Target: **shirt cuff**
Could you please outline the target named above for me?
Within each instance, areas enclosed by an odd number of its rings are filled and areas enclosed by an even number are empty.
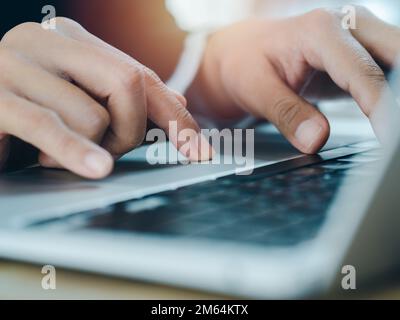
[[[183,52],[174,73],[171,78],[167,82],[167,86],[172,89],[184,95],[194,80],[197,74],[201,64],[206,46],[208,37],[211,32],[199,32],[190,34],[189,34],[185,41],[184,48]]]

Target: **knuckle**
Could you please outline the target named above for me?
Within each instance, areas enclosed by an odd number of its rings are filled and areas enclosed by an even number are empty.
[[[93,136],[97,136],[98,134],[106,131],[106,129],[110,126],[111,120],[109,113],[103,108],[101,107],[95,106],[95,107],[91,113],[90,118],[90,124],[88,128],[89,135],[93,137]]]
[[[55,17],[54,20],[55,21],[57,25],[66,26],[80,26],[80,24],[73,20],[69,18],[65,17],[57,16],[59,17]]]
[[[386,82],[386,77],[382,69],[373,61],[372,61],[368,58],[363,58],[363,57],[358,60],[359,67],[361,71],[361,75],[374,82],[378,83],[382,83]]]
[[[291,128],[294,122],[302,111],[302,107],[300,103],[287,98],[283,98],[278,100],[273,107],[273,111],[276,115],[277,126],[282,129]]]
[[[322,41],[326,38],[327,34],[331,34],[336,31],[341,24],[341,19],[339,19],[337,11],[333,9],[319,8],[320,9],[315,9],[307,14],[301,16],[302,22],[305,28],[304,35],[313,34],[314,38],[318,38],[318,41]]]
[[[41,25],[39,23],[33,22],[25,22],[23,23],[18,25],[11,29],[7,32],[4,35],[1,41],[3,45],[11,42],[15,39],[17,39],[22,36],[26,36],[26,34],[28,34],[39,29],[41,29]]]
[[[144,68],[144,72],[146,75],[146,77],[150,78],[152,81],[158,84],[158,83],[162,83],[162,81],[155,71],[149,68],[145,67]]]
[[[83,29],[82,25],[77,22],[74,20],[66,17],[58,16],[53,19],[54,22],[56,26],[56,30],[66,35],[70,35],[75,31]]]
[[[32,132],[45,132],[54,137],[57,132],[56,128],[62,123],[61,119],[56,112],[48,109],[41,109],[37,109],[27,110],[24,115],[27,119],[26,125],[22,129],[22,135],[25,137],[32,135]]]
[[[143,69],[137,66],[133,65],[128,65],[130,66],[124,66],[122,69],[118,78],[118,84],[122,89],[127,90],[132,90],[132,88],[144,87],[144,81],[145,77]]]
[[[335,21],[337,19],[339,11],[334,9],[320,8],[316,9],[314,9],[310,14],[313,18],[313,20],[319,24],[323,25],[327,23]]]
[[[187,98],[185,96],[181,95],[179,95],[179,99],[183,106],[183,107],[187,108],[188,104]]]
[[[315,34],[316,32],[321,34],[325,36],[327,32],[331,33],[332,31],[336,30],[337,27],[341,25],[342,18],[342,14],[340,10],[329,8],[330,9],[324,8],[318,8],[310,12],[309,15],[306,15],[306,23],[308,23],[310,31]]]
[[[145,66],[144,70],[146,82],[147,85],[154,90],[158,91],[161,94],[169,95],[170,91],[169,90],[165,84],[157,74],[156,72],[146,67]]]
[[[154,70],[151,69],[145,66],[143,68],[144,74],[145,72],[146,77],[150,77],[152,79],[156,81],[160,81],[160,79]]]

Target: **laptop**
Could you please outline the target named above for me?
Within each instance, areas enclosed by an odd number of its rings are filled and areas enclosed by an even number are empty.
[[[360,134],[364,129],[356,127],[356,121],[341,119],[334,126],[330,143],[317,155],[309,156],[299,154],[268,125],[256,129],[256,154],[252,175],[239,175],[234,164],[213,165],[195,164],[185,166],[172,164],[152,166],[145,162],[145,148],[138,149],[120,161],[113,175],[103,181],[88,181],[62,171],[33,168],[3,175],[0,180],[0,258],[102,274],[130,279],[147,281],[247,298],[302,298],[320,296],[329,293],[345,294],[349,292],[342,284],[347,270],[356,271],[356,287],[360,290],[372,280],[395,271],[400,263],[399,200],[397,193],[400,178],[399,133],[393,127],[392,142],[383,150],[373,136]],[[393,87],[400,88],[400,79],[394,75],[391,83]]]

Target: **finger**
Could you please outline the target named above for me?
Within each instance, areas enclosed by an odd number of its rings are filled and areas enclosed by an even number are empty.
[[[360,6],[355,6],[356,10],[356,29],[350,29],[352,34],[371,55],[378,61],[386,67],[393,68],[399,63],[400,52],[400,28],[390,24],[380,19],[376,16],[367,8]],[[375,107],[369,117],[373,126],[375,132],[382,143],[385,144],[391,141],[392,137],[392,129],[397,126],[393,121],[398,118],[398,110],[396,98],[390,87],[385,83],[385,88],[379,102]]]
[[[356,39],[370,52],[372,56],[379,60],[386,65],[392,67],[395,65],[400,54],[400,29],[396,26],[390,24],[380,19],[365,7],[356,6],[356,29],[352,29],[350,30]]]
[[[187,108],[187,101],[185,97],[178,92],[172,89],[169,89],[170,91],[181,104],[186,108]]]
[[[171,140],[179,150],[188,144],[179,140],[179,135],[167,130],[170,121],[177,121],[178,133],[187,128],[196,132],[190,140],[192,145],[190,155],[191,160],[198,160],[209,159],[210,149],[202,136],[197,134],[199,129],[195,121],[175,96],[170,93],[169,89],[159,81],[153,72],[149,75],[149,70],[131,58],[114,48],[104,50],[104,42],[91,35],[75,23],[66,22],[72,25],[74,39],[69,39],[65,37],[50,33],[46,34],[47,40],[53,44],[45,52],[37,49],[35,60],[41,61],[43,66],[58,73],[66,74],[88,92],[106,101],[111,115],[111,126],[110,135],[106,137],[104,146],[115,154],[123,154],[128,149],[132,149],[142,142],[145,134],[147,121],[147,102],[151,105],[149,112],[153,121],[161,128],[165,129],[170,135]],[[80,42],[75,40],[83,37],[91,38],[91,42]],[[43,33],[39,25],[35,32]],[[146,93],[143,87],[146,81]],[[60,55],[64,59],[59,59]]]
[[[107,152],[88,140],[71,131],[54,112],[41,107],[34,103],[11,94],[2,93],[0,100],[0,126],[1,130],[19,138],[24,141],[35,146],[40,150],[49,155],[64,167],[84,177],[95,179],[103,178],[111,172],[113,164],[113,160]]]
[[[106,109],[100,104],[78,87],[63,79],[50,73],[34,64],[29,63],[10,52],[2,50],[2,58],[8,63],[3,65],[3,72],[0,76],[7,84],[8,89],[12,91],[18,96],[22,96],[33,102],[56,112],[67,126],[75,132],[97,143],[101,143],[110,123],[110,117]]]
[[[343,30],[339,25],[331,29],[327,29],[322,37],[318,39],[311,39],[307,45],[311,50],[306,49],[305,58],[309,64],[321,71],[326,71],[337,85],[342,89],[350,93],[365,114],[371,121],[376,131],[378,126],[374,124],[374,112],[377,111],[382,94],[385,92],[388,86],[384,73],[365,48],[352,36],[350,32]],[[380,137],[383,133],[377,132]],[[325,34],[329,32],[328,36]]]
[[[112,154],[122,154],[138,146],[143,140],[146,130],[147,111],[142,66],[131,58],[122,57],[110,51],[88,43],[84,43],[55,32],[49,32],[42,29],[40,25],[30,25],[24,32],[24,37],[30,36],[43,39],[41,43],[31,43],[28,51],[24,49],[25,44],[6,37],[4,45],[29,54],[29,58],[39,64],[44,68],[54,74],[60,74],[72,81],[99,101],[104,101],[111,116],[111,126],[105,138],[105,145]],[[61,21],[57,21],[57,26],[62,25]],[[49,44],[44,51],[42,47]],[[80,32],[86,32],[82,27]]]
[[[67,25],[63,22],[58,29],[58,30],[64,34],[72,38],[82,42],[90,43],[94,46],[104,49],[122,57],[128,61],[131,60],[131,57],[112,46],[101,39],[97,37],[83,29],[80,25],[74,22],[68,20]],[[180,93],[172,89],[170,89],[171,92],[179,101],[185,108],[187,105],[187,101],[185,97]]]
[[[11,52],[5,50],[1,50],[3,61],[8,61],[3,66],[3,71],[2,76],[6,78],[8,88],[19,96],[23,96],[29,100],[54,111],[58,114],[69,128],[99,145],[102,141],[105,133],[110,123],[108,112],[96,101],[82,90],[62,78],[53,75],[41,68],[20,58]],[[42,166],[50,168],[62,168],[62,166],[53,159],[44,153],[39,153],[39,162]],[[32,81],[33,78],[38,81]]]
[[[212,159],[214,151],[205,138],[200,132],[200,129],[197,123],[181,101],[182,99],[177,99],[176,94],[171,94],[171,90],[165,86],[155,73],[146,68],[146,79],[147,83],[146,87],[148,99],[148,115],[151,120],[167,133],[170,139],[177,149],[190,159],[194,161],[202,161]],[[171,123],[176,123],[176,130],[171,130]],[[181,140],[180,133],[189,133]]]

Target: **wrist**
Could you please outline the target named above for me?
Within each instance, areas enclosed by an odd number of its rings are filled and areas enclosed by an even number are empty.
[[[203,56],[195,78],[188,89],[186,94],[191,112],[217,120],[237,120],[243,117],[245,114],[231,98],[226,86],[226,82],[223,77],[223,62],[225,55],[222,43],[218,32],[212,34],[208,37]]]

